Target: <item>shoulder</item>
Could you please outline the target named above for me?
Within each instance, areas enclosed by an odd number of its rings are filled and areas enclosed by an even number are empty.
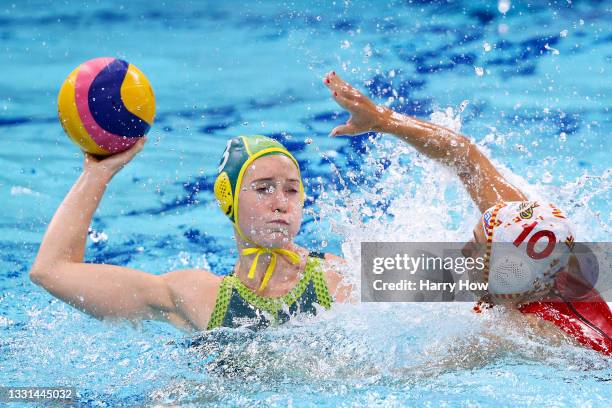
[[[224,277],[202,269],[185,269],[172,271],[160,276],[166,286],[178,312],[195,326],[199,328],[205,328],[214,308],[219,288]]]
[[[325,253],[322,265],[329,291],[335,301],[340,303],[349,302],[353,303],[355,300],[354,285],[348,282],[346,271],[347,262],[342,258],[330,253]]]
[[[195,293],[199,293],[213,291],[216,293],[223,278],[223,277],[202,269],[185,269],[172,271],[160,276],[160,278],[167,286],[170,291],[174,294],[179,294],[186,295],[192,292]]]

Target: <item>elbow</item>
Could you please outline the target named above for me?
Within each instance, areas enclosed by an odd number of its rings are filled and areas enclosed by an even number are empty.
[[[44,281],[45,273],[44,268],[41,267],[35,264],[34,264],[30,270],[29,273],[29,277],[31,281],[32,282],[37,285],[42,286]]]
[[[477,146],[467,137],[463,135],[458,135],[458,145],[462,151],[463,155],[468,158],[473,155],[474,150],[478,150]]]
[[[44,264],[36,260],[29,271],[29,277],[31,281],[35,284],[39,286],[45,287],[48,283],[51,275],[52,269],[54,269],[54,265],[50,263]]]
[[[470,161],[475,162],[481,162],[485,156],[476,143],[467,137],[463,136],[462,137],[465,142],[465,151],[466,155]]]

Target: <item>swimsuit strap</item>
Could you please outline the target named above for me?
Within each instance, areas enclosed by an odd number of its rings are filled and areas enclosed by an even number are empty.
[[[217,296],[213,312],[211,315],[207,328],[207,330],[211,330],[212,328],[219,327],[222,325],[224,317],[225,317],[232,293],[232,282],[228,279],[231,275],[223,278],[220,285]]]
[[[325,272],[321,266],[322,260],[324,258],[324,254],[315,252],[311,252],[308,259],[313,261],[313,282],[318,301],[320,305],[327,309],[331,307],[332,302],[332,298],[329,291],[325,277]],[[308,269],[308,263],[307,266]]]

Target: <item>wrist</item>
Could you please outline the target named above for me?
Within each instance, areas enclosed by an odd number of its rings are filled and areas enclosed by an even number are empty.
[[[377,113],[378,111],[377,119],[372,129],[373,131],[383,133],[394,133],[393,131],[397,126],[397,116],[402,116],[391,109],[381,105],[380,105],[376,107]]]
[[[83,169],[82,176],[88,181],[96,183],[101,184],[107,185],[111,180],[114,174],[103,168],[93,167],[87,167]]]

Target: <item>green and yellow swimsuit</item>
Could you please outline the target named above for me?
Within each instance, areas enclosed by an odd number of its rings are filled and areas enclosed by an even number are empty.
[[[273,324],[278,324],[288,321],[291,316],[300,313],[317,314],[315,303],[326,309],[331,307],[332,300],[325,280],[324,271],[321,266],[323,255],[318,253],[311,252],[308,257],[303,276],[290,292],[280,298],[263,297],[256,294],[232,274],[224,278],[221,283],[212,315],[207,328],[209,330],[218,327],[247,327],[253,329],[261,329]]]

